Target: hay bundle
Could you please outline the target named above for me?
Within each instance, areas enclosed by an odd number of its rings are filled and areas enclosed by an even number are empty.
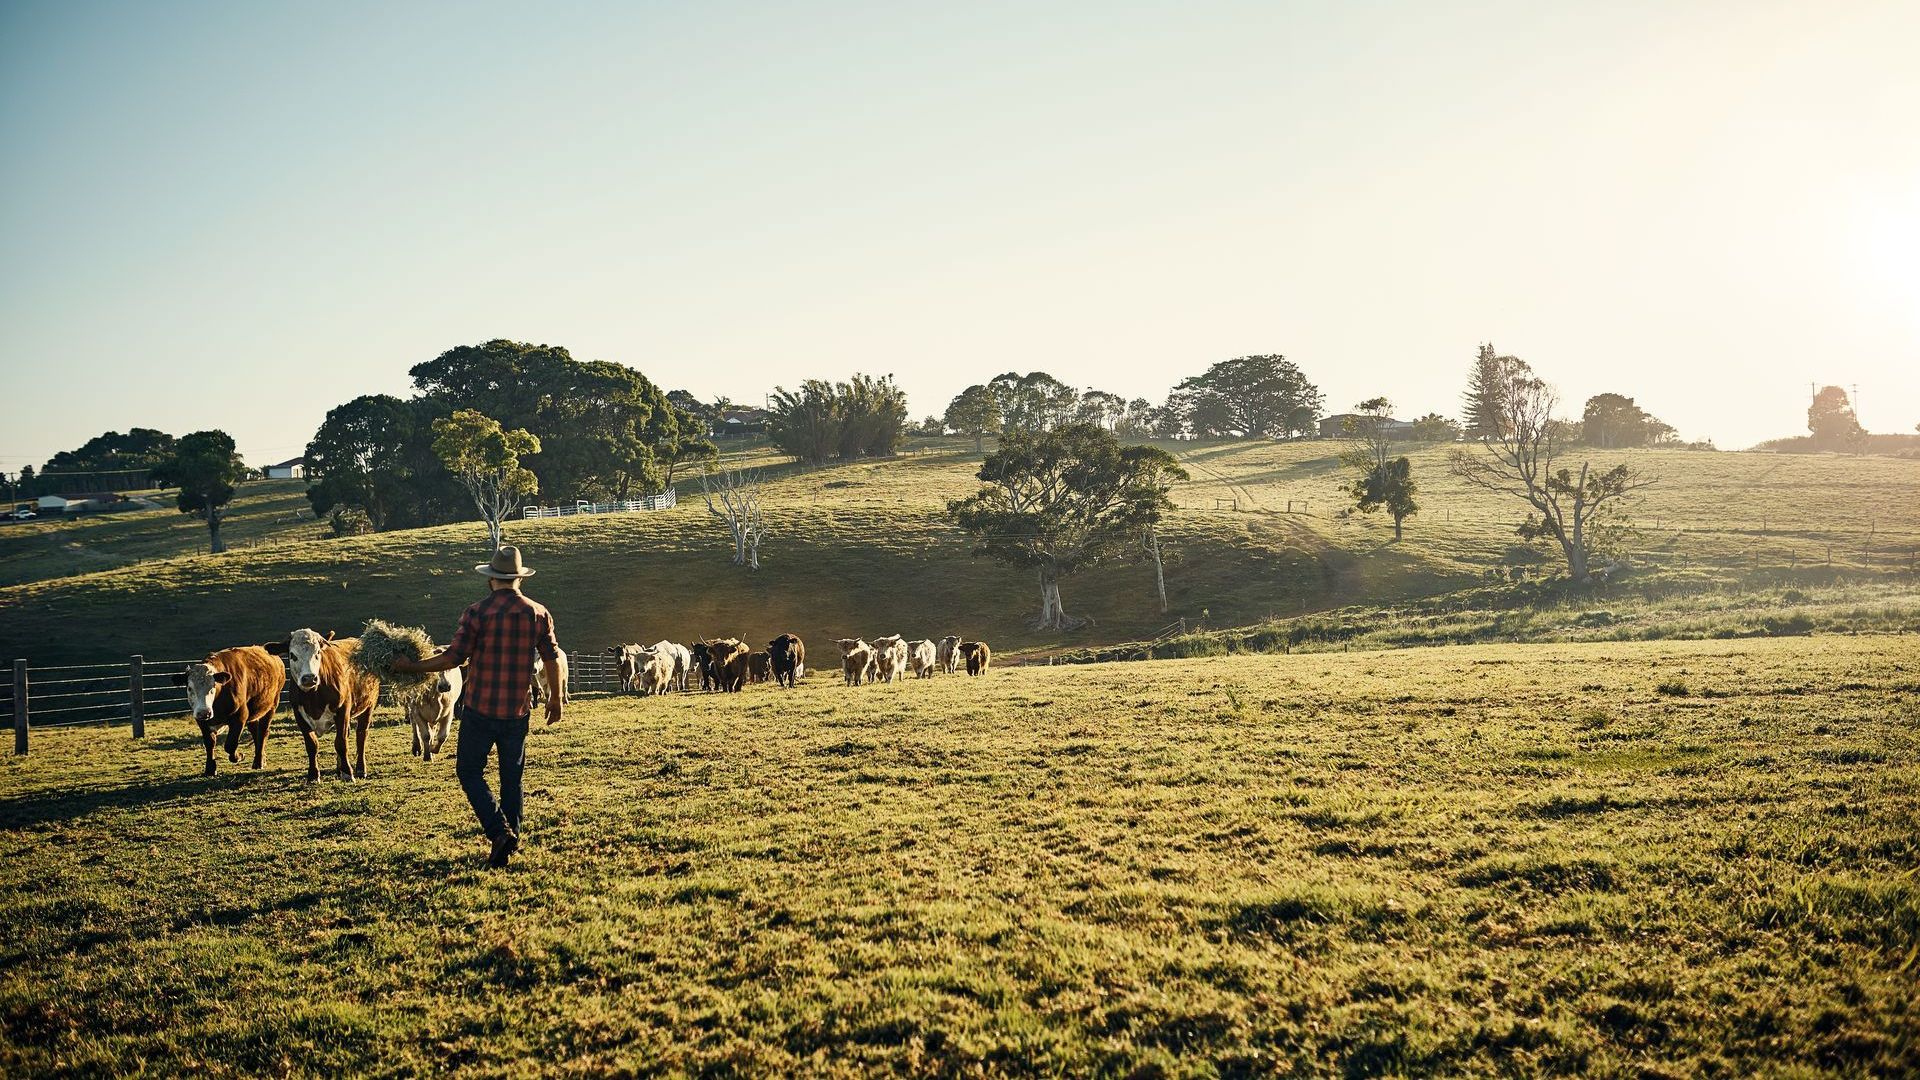
[[[370,619],[364,625],[360,634],[360,646],[353,656],[353,663],[359,670],[379,678],[398,699],[429,693],[438,681],[437,673],[403,673],[394,671],[390,665],[396,657],[418,660],[431,656],[438,651],[424,629],[415,627],[398,627],[379,619]]]

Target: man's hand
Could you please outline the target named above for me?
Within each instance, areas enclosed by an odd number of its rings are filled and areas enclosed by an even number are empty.
[[[389,666],[395,673],[419,673],[424,670],[420,661],[410,659],[400,656],[394,656],[390,661]]]
[[[546,723],[550,726],[560,721],[562,716],[562,701],[556,696],[549,695],[545,704]]]

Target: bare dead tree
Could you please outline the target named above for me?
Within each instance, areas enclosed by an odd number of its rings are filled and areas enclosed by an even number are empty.
[[[735,549],[732,561],[735,565],[743,565],[754,571],[758,571],[758,548],[766,532],[761,506],[761,485],[758,473],[753,471],[723,470],[718,471],[708,468],[701,473],[701,484],[707,508],[713,516],[721,518],[726,524]]]
[[[1590,574],[1593,557],[1613,546],[1631,525],[1622,511],[1634,492],[1656,481],[1623,464],[1602,470],[1583,459],[1576,470],[1557,463],[1567,441],[1567,425],[1552,417],[1559,400],[1550,386],[1523,367],[1508,371],[1502,393],[1504,416],[1498,430],[1481,436],[1482,452],[1454,451],[1452,472],[1468,483],[1521,500],[1534,510],[1518,529],[1524,539],[1551,538],[1560,545],[1571,580],[1582,583]]]

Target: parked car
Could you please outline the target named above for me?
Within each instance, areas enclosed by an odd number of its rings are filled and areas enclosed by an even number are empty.
[[[32,520],[38,517],[37,512],[33,509],[29,507],[21,507],[11,512],[8,516],[11,520],[21,521]]]

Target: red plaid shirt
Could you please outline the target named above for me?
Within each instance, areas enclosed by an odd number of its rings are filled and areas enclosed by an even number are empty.
[[[491,719],[513,720],[530,714],[529,697],[535,651],[550,665],[555,663],[558,647],[551,615],[546,608],[515,589],[498,589],[465,610],[447,652],[468,663],[462,701],[465,706]]]

